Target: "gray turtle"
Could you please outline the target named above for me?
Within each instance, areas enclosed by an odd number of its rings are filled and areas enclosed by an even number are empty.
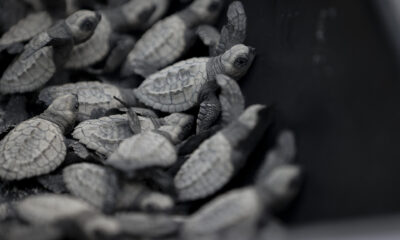
[[[111,170],[98,165],[87,163],[81,163],[77,164],[74,164],[67,167],[63,170],[63,178],[67,188],[72,194],[84,200],[98,208],[107,211],[111,211],[114,207],[118,190],[118,182],[117,175]]]
[[[5,71],[0,81],[0,92],[4,94],[13,93],[21,93],[33,91],[40,88],[46,84],[56,72],[57,67],[62,66],[71,51],[74,44],[78,44],[85,41],[90,38],[96,28],[101,16],[97,13],[91,11],[83,10],[77,12],[70,16],[64,21],[62,21],[33,38],[25,47],[24,51]]]
[[[213,23],[217,17],[222,7],[222,0],[195,0],[192,4],[185,9],[158,22],[144,34],[136,44],[134,48],[129,54],[124,64],[121,72],[123,76],[128,76],[134,74],[138,74],[145,77],[173,63],[178,59],[193,45],[196,34],[196,29],[199,25]]]
[[[171,210],[174,206],[174,200],[169,195],[154,191],[150,189],[143,184],[138,182],[126,182],[122,186],[120,191],[117,196],[116,209],[121,210],[131,210],[152,211],[162,211]]]
[[[51,194],[42,194],[40,195],[32,196],[20,201],[15,204],[15,208],[19,217],[24,220],[31,224],[42,224],[51,223],[61,219],[73,217],[79,214],[86,212],[95,212],[96,210],[90,205],[84,201],[67,195]]]
[[[8,180],[16,180],[44,174],[52,171],[63,162],[66,155],[66,148],[63,133],[71,127],[75,120],[75,113],[78,107],[76,97],[72,95],[67,95],[56,99],[48,109],[38,116],[21,123],[8,134],[4,138],[0,143],[0,178]]]
[[[156,73],[148,77],[138,88],[134,90],[134,95],[139,101],[137,104],[143,103],[151,108],[165,112],[180,112],[185,111],[194,107],[200,106],[197,122],[197,131],[198,133],[207,129],[218,119],[221,107],[215,92],[218,87],[215,79],[217,74],[223,74],[237,80],[245,74],[253,62],[255,51],[253,48],[240,44],[233,47],[223,54],[216,57],[206,58],[194,58],[179,62]]]
[[[299,189],[299,182],[301,175],[301,171],[299,167],[288,163],[289,159],[282,161],[278,164],[272,159],[267,157],[264,165],[267,166],[268,174],[262,169],[256,181],[255,185],[233,190],[219,196],[204,206],[186,220],[182,230],[183,235],[188,239],[253,239],[257,224],[264,215],[265,211],[273,212],[277,206],[281,206],[291,200],[297,193]]]
[[[97,29],[89,40],[74,47],[65,67],[71,69],[83,69],[101,61],[110,53],[106,61],[103,71],[91,71],[95,73],[112,72],[120,65],[134,45],[134,40],[126,35],[117,34],[117,32],[139,30],[148,26],[160,18],[166,11],[170,0],[131,0],[126,3],[114,8],[108,9],[101,11],[102,18]]]
[[[214,193],[225,185],[233,176],[244,163],[249,153],[254,149],[257,142],[262,136],[269,124],[267,107],[260,105],[253,105],[248,108],[238,119],[202,143],[182,166],[176,175],[174,180],[174,184],[178,194],[178,200],[183,201],[194,200],[206,197]]]
[[[123,106],[115,97],[121,99],[129,105],[133,105],[130,100],[132,94],[131,90],[119,88],[113,85],[105,83],[101,83],[96,81],[83,81],[85,82],[70,83],[57,86],[50,86],[42,90],[39,95],[39,100],[48,105],[57,97],[72,93],[78,96],[79,107],[77,119],[79,122],[90,119],[99,118],[103,116],[108,111],[114,109],[122,108]]]
[[[134,135],[130,128],[127,114],[122,114],[120,115],[112,115],[107,117],[103,117],[98,119],[89,120],[82,122],[76,126],[72,134],[73,137],[83,144],[89,149],[93,150],[103,155],[108,156],[116,150],[122,141]],[[144,131],[155,129],[156,127],[150,119],[142,117],[139,117],[141,128]]]

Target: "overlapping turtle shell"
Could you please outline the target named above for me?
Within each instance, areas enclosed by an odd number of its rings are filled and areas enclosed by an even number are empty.
[[[112,209],[114,206],[118,189],[117,177],[115,173],[101,166],[88,163],[80,163],[69,166],[63,170],[63,179],[69,191],[74,195],[88,202],[98,208],[108,210]]]
[[[85,202],[81,200],[67,195],[49,194],[42,194],[40,195],[32,196],[25,199],[15,204],[15,208],[19,217],[28,222],[32,224],[46,224],[54,222],[63,219],[73,217],[82,213],[89,212],[95,212],[95,209]]]
[[[231,160],[232,148],[229,142],[221,133],[217,133],[217,134],[203,142],[200,146],[190,157],[181,168],[175,177],[174,182],[178,195],[179,200],[183,201],[192,200],[203,198],[215,192],[228,182],[234,172],[234,166]]]
[[[43,47],[25,59],[22,54],[6,69],[0,81],[0,92],[4,94],[15,93],[21,93],[33,91],[41,87],[53,76],[56,71],[56,67],[53,58],[53,47]],[[29,42],[25,49],[36,48],[35,46],[39,45],[49,37],[47,33],[43,32]]]
[[[186,25],[180,17],[174,15],[166,18],[158,22],[143,35],[136,44],[133,50],[129,54],[125,63],[124,68],[128,71],[129,68],[133,68],[136,73],[143,75],[144,73],[142,69],[143,67],[150,66],[157,70],[165,67],[175,62],[184,52],[187,48],[187,44],[186,39],[188,30]]]
[[[63,133],[58,125],[52,122],[39,118],[34,118],[21,123],[8,134],[0,143],[0,178],[8,180],[13,180],[22,179],[49,173],[62,163],[66,154],[66,147],[64,142]]]
[[[39,100],[42,101],[48,105],[58,97],[68,94],[74,94],[78,96],[79,107],[77,115],[77,120],[82,121],[90,119],[105,112],[109,110],[123,107],[121,103],[113,98],[116,97],[123,99],[120,90],[116,87],[110,84],[102,83],[94,81],[93,82],[87,81],[83,81],[85,82],[80,82],[48,87],[42,90],[39,96]]]
[[[74,46],[72,51],[67,62],[65,63],[64,67],[70,69],[79,69],[87,67],[92,65],[102,60],[108,53],[110,49],[110,39],[112,31],[110,22],[104,14],[102,14],[102,17],[95,31],[90,39],[78,45]]]
[[[166,112],[179,112],[187,110],[198,104],[199,94],[203,86],[207,81],[206,63],[208,62],[209,58],[194,58],[179,62],[156,73],[148,77],[134,92],[137,98],[146,105],[158,110]]]
[[[82,122],[76,126],[72,134],[73,137],[83,144],[88,148],[93,150],[106,156],[108,156],[115,151],[123,140],[128,138],[132,136],[133,134],[129,126],[128,118],[127,114],[122,114],[120,115],[114,115],[97,119],[89,120]],[[150,119],[138,116],[140,121],[142,130],[145,131],[156,129],[153,123]]]
[[[107,160],[107,164],[124,171],[128,171],[158,166],[159,167],[168,167],[175,163],[177,159],[177,154],[176,149],[168,139],[162,135],[152,131],[148,131],[140,134],[135,135],[121,142],[118,148]]]
[[[212,235],[221,232],[226,231],[226,232],[235,230],[235,228],[241,229],[240,225],[254,226],[262,212],[262,205],[258,195],[254,188],[246,188],[234,190],[219,196],[205,205],[191,216],[185,221],[182,230],[183,234],[191,239],[190,237],[203,236]],[[241,234],[248,234],[245,232]]]
[[[46,11],[39,11],[41,12],[32,13],[27,16],[19,21],[18,23],[13,26],[5,33],[3,35],[0,39],[0,46],[5,46],[16,43],[24,42],[29,40],[38,34],[44,31],[51,26],[52,22],[51,16]]]

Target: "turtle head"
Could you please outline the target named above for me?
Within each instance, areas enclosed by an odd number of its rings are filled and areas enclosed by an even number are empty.
[[[44,117],[48,120],[54,122],[60,126],[65,131],[69,129],[75,122],[76,116],[78,111],[79,105],[78,99],[76,95],[69,94],[57,98],[53,101],[47,109],[41,116]]]
[[[274,169],[268,174],[258,179],[257,186],[262,197],[266,202],[269,206],[275,209],[279,209],[289,202],[298,192],[300,187],[302,172],[300,167],[296,165],[286,164],[278,166]]]
[[[212,23],[218,16],[223,6],[223,0],[195,0],[190,6],[190,8],[200,19],[203,23]]]
[[[97,26],[101,19],[101,14],[97,12],[86,10],[81,10],[74,13],[68,17],[65,21],[65,22],[71,33],[73,37],[75,43],[81,43],[89,39],[93,34]]]
[[[246,46],[242,44],[239,44],[234,46],[223,54],[221,57],[221,62],[225,71],[225,74],[237,80],[241,78],[249,69],[254,59],[255,55],[255,49],[251,47]]]

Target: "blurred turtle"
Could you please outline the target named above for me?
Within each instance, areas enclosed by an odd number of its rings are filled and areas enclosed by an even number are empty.
[[[285,206],[298,192],[301,175],[301,171],[299,167],[292,164],[294,156],[288,157],[282,155],[279,162],[272,158],[267,154],[264,165],[258,175],[254,185],[230,191],[220,195],[206,204],[186,220],[182,229],[182,235],[187,239],[253,239],[256,228],[261,218],[272,213],[279,206]],[[294,142],[285,142],[288,144],[282,145],[279,142],[277,147],[271,151],[279,151],[282,153],[287,153],[292,151],[292,146]],[[280,139],[288,137],[281,134]],[[287,135],[287,132],[282,133]]]
[[[0,143],[0,178],[7,180],[17,180],[49,173],[57,167],[63,162],[66,155],[66,148],[63,133],[68,131],[74,124],[76,112],[78,108],[76,96],[71,95],[67,95],[58,98],[50,105],[48,109],[38,116],[21,123],[10,132],[4,138]]]
[[[52,76],[56,73],[57,67],[62,66],[71,51],[74,44],[78,44],[85,41],[90,38],[97,26],[102,16],[92,11],[83,10],[77,12],[45,31],[33,38],[26,46],[24,51],[5,71],[0,81],[0,92],[4,94],[11,93],[22,93],[36,90],[44,86]]]
[[[131,0],[126,3],[110,9],[101,10],[102,18],[98,27],[92,37],[87,41],[75,46],[68,60],[65,65],[66,68],[73,69],[83,69],[101,61],[108,55],[104,68],[101,70],[90,70],[94,73],[112,72],[120,65],[134,45],[134,41],[130,36],[117,34],[121,32],[131,31],[144,29],[150,26],[166,12],[170,0]]]
[[[234,46],[223,54],[216,57],[206,58],[194,58],[179,62],[156,73],[150,76],[137,88],[133,90],[134,95],[132,96],[137,98],[137,105],[143,104],[153,109],[165,112],[180,112],[188,110],[195,107],[200,107],[197,120],[197,133],[204,131],[211,127],[218,118],[221,110],[221,105],[216,95],[218,87],[216,80],[216,76],[220,74],[224,74],[236,80],[240,79],[247,71],[250,67],[253,61],[256,52],[253,48],[240,44]]]
[[[209,196],[223,187],[243,165],[261,137],[269,125],[270,121],[268,118],[268,109],[262,105],[252,105],[241,114],[239,118],[217,133],[205,141],[194,151],[186,162],[182,166],[176,175],[174,180],[174,184],[180,201],[184,201],[195,200]]]
[[[203,24],[210,24],[214,22],[218,16],[223,4],[223,0],[195,0],[192,4],[183,10],[168,17],[158,22],[143,35],[129,54],[124,64],[121,72],[123,76],[127,76],[137,74],[146,77],[160,69],[165,67],[173,63],[177,60],[193,45],[196,35],[196,31],[197,27]]]

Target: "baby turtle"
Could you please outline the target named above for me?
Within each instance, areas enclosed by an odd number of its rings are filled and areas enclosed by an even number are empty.
[[[122,141],[132,136],[133,134],[129,125],[128,118],[127,114],[123,114],[119,115],[112,115],[107,117],[103,117],[98,119],[89,120],[82,122],[76,126],[72,134],[73,137],[83,144],[89,149],[93,150],[103,155],[108,156],[116,150]],[[156,127],[150,119],[142,117],[139,117],[141,128],[144,131],[155,129]]]
[[[254,186],[233,190],[219,196],[204,206],[185,221],[182,232],[189,239],[210,239],[205,236],[213,236],[217,239],[253,239],[255,230],[260,219],[266,210],[270,211],[273,206],[283,201],[287,201],[292,199],[298,191],[298,183],[301,173],[299,166],[289,165],[283,165],[274,169],[269,176],[264,176],[262,183],[258,183]]]
[[[122,89],[110,84],[93,81],[86,81],[82,82],[72,83],[56,86],[51,86],[43,89],[40,93],[39,100],[47,105],[48,105],[56,98],[68,94],[76,94],[78,97],[79,107],[77,119],[79,122],[90,119],[96,119],[102,117],[107,111],[124,107],[115,97],[121,99],[129,105],[133,105],[130,100],[132,93],[132,91],[128,89]]]
[[[118,182],[117,175],[110,169],[98,165],[87,163],[81,163],[77,164],[74,164],[67,167],[63,170],[63,176],[67,189],[74,195],[88,202],[98,208],[107,211],[111,211],[114,207],[118,190]]]
[[[195,0],[192,4],[185,9],[158,22],[144,34],[136,44],[133,50],[129,53],[128,57],[123,66],[122,71],[122,76],[128,76],[134,74],[138,74],[145,77],[173,63],[178,59],[193,45],[196,34],[196,28],[202,24],[206,24],[213,23],[219,14],[222,7],[222,0]]]
[[[78,106],[76,97],[72,95],[67,95],[58,98],[50,105],[48,109],[38,116],[21,123],[8,134],[4,138],[0,143],[0,178],[7,180],[17,180],[49,173],[62,163],[66,155],[66,148],[63,133],[69,129],[73,124]]]
[[[174,200],[168,195],[158,192],[152,190],[148,188],[143,184],[136,182],[127,182],[123,184],[123,186],[118,194],[116,206],[117,210],[130,210],[153,211],[164,211],[172,209],[174,206]]]
[[[102,15],[91,11],[83,10],[77,12],[70,16],[64,21],[62,21],[33,38],[25,47],[24,51],[5,71],[0,81],[0,92],[4,94],[15,93],[21,93],[33,91],[40,88],[46,84],[56,72],[56,68],[63,64],[71,51],[74,44],[78,44],[85,41],[90,38],[96,28],[99,21]]]
[[[74,47],[68,61],[66,62],[65,67],[71,69],[83,69],[101,61],[110,52],[104,68],[105,72],[111,72],[120,65],[134,45],[134,40],[126,35],[117,34],[117,32],[139,30],[148,26],[160,18],[166,11],[170,0],[131,0],[126,3],[117,7],[101,11],[102,18],[98,26],[93,35],[89,40]]]
[[[174,182],[178,195],[178,200],[183,201],[194,200],[206,197],[214,193],[225,185],[241,167],[244,163],[248,155],[255,147],[258,140],[262,137],[263,133],[269,125],[267,108],[262,105],[252,105],[235,121],[202,143],[182,166],[175,177]]]
[[[250,67],[255,55],[255,49],[241,44],[235,46],[220,56],[209,58],[193,58],[185,61],[179,62],[156,73],[150,76],[136,89],[134,89],[134,94],[140,102],[154,109],[166,112],[182,112],[197,106],[200,106],[197,122],[197,133],[207,130],[219,117],[221,107],[215,92],[218,87],[215,79],[218,74],[224,74],[236,80],[242,77]]]
[[[51,223],[61,219],[68,218],[75,216],[84,212],[95,212],[95,209],[85,202],[81,200],[67,195],[49,194],[42,194],[40,195],[32,196],[25,199],[15,204],[15,208],[19,217],[24,220],[31,224],[42,224]]]

